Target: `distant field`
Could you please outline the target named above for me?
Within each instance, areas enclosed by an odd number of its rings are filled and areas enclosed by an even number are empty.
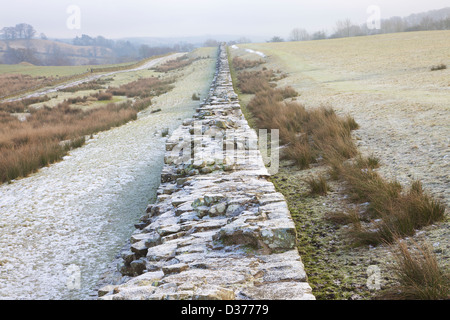
[[[214,59],[214,50],[199,50],[190,57],[202,57],[198,59],[189,59],[189,64],[163,73],[154,71],[153,67],[175,59],[183,54],[170,55],[150,61],[137,70],[133,69],[115,73],[108,73],[101,78],[61,89],[57,91],[36,97],[4,102],[0,103],[0,179],[0,183],[25,176],[43,167],[61,159],[70,149],[79,147],[84,144],[86,136],[115,127],[136,119],[139,112],[152,107],[157,97],[175,89],[173,94],[179,96],[179,101],[195,103],[192,99],[193,94],[205,94],[197,91],[200,83],[207,82],[195,77],[208,75],[205,69]],[[11,85],[4,78],[5,88]],[[21,81],[28,78],[17,78]],[[171,106],[164,106],[165,110]],[[37,75],[42,78],[42,73]]]
[[[10,65],[0,64],[0,75],[7,74],[18,74],[29,75],[35,77],[39,76],[52,77],[63,77],[75,75],[80,74],[87,72],[92,68],[100,68],[119,67],[134,64],[135,62],[131,63],[126,63],[110,65],[96,65],[74,66],[38,66],[17,64],[15,65]]]
[[[290,85],[301,94],[297,99],[308,107],[315,107],[323,105],[332,107],[340,114],[350,113],[361,126],[356,135],[361,151],[377,155],[385,165],[380,169],[388,178],[396,178],[404,184],[409,184],[412,178],[419,178],[425,186],[450,205],[449,174],[450,143],[448,139],[450,135],[450,31],[428,31],[314,41],[252,44],[240,45],[238,50],[231,50],[233,56],[261,58],[242,49],[247,48],[260,51],[267,55],[265,67],[276,70],[280,69],[289,76],[277,83],[281,86]],[[431,71],[431,66],[445,64],[448,69]]]
[[[92,72],[95,76],[113,72],[130,70],[145,65],[161,56],[156,56],[139,61],[108,65],[65,66],[35,66],[25,63],[13,65],[0,65],[0,99],[22,95],[28,92],[37,90],[41,88],[53,86],[79,79],[81,77],[86,77],[91,75]],[[144,70],[145,68],[140,68]]]
[[[8,46],[14,49],[21,49],[30,48],[34,51],[34,56],[40,60],[44,61],[49,58],[56,48],[71,64],[82,65],[89,63],[94,59],[99,63],[105,63],[112,60],[110,59],[114,57],[114,54],[111,49],[97,46],[79,46],[57,41],[37,39],[26,40],[24,39],[20,39],[16,40],[9,40],[8,44],[4,41],[0,40],[0,60],[2,59],[8,47]]]

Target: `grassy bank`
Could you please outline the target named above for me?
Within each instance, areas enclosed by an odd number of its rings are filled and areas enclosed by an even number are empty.
[[[232,70],[232,76],[239,93],[254,94],[252,98],[246,98],[244,112],[256,128],[280,129],[280,139],[283,146],[283,161],[279,173],[272,177],[277,189],[285,195],[298,231],[299,250],[315,293],[319,299],[371,299],[381,297],[380,292],[371,291],[367,286],[367,269],[371,264],[383,265],[384,287],[400,289],[395,298],[422,297],[418,289],[415,296],[410,285],[408,290],[399,285],[401,274],[409,274],[412,265],[397,261],[397,268],[384,262],[382,253],[379,260],[370,251],[368,245],[378,245],[386,255],[396,251],[385,243],[402,243],[399,239],[414,235],[416,231],[445,219],[445,206],[424,191],[419,181],[415,181],[406,192],[398,182],[385,180],[375,171],[380,161],[375,157],[364,157],[360,155],[352,138],[351,131],[359,127],[351,116],[337,116],[332,108],[308,108],[294,100],[296,90],[290,87],[277,88],[274,82],[284,80],[280,73],[266,68],[256,68],[261,64],[239,61],[236,66],[242,71]],[[441,280],[437,285],[435,280],[425,281],[422,285],[440,288],[434,296],[428,295],[434,299],[444,299],[442,288],[449,288],[446,273],[439,265]],[[438,267],[435,256],[428,255],[424,261],[432,261]],[[426,268],[415,268],[423,273],[418,277],[427,278]],[[399,250],[401,256],[406,257],[408,250]],[[245,70],[245,64],[253,70]],[[360,258],[369,258],[369,263]]]
[[[72,149],[83,145],[86,137],[98,132],[122,125],[137,118],[137,113],[151,105],[151,98],[162,94],[171,90],[174,79],[163,80],[153,77],[138,80],[116,87],[110,87],[104,91],[99,91],[89,96],[78,96],[66,99],[52,108],[45,106],[45,102],[51,98],[45,97],[28,99],[14,102],[0,104],[0,121],[2,125],[0,129],[0,182],[6,182],[20,177],[24,177],[43,167],[60,160]],[[86,110],[76,107],[80,103],[85,103],[89,100],[104,102],[103,106]],[[110,102],[115,94],[134,99],[121,103],[114,103]],[[10,114],[12,112],[29,113],[23,122]],[[37,102],[44,103],[44,107],[36,108],[29,107]],[[99,85],[95,83],[91,85]]]
[[[0,65],[0,99],[4,99],[26,93],[27,92],[40,89],[49,86],[53,86],[70,81],[74,81],[96,73],[102,73],[118,71],[136,68],[148,62],[161,56],[152,57],[152,58],[130,63],[125,63],[110,65],[58,66],[39,66],[19,64],[20,65]]]

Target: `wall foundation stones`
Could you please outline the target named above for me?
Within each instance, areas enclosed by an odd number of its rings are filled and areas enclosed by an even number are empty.
[[[296,245],[296,230],[283,195],[277,192],[268,179],[269,175],[256,145],[258,137],[250,127],[242,114],[237,96],[233,90],[226,50],[221,46],[215,76],[207,99],[200,105],[192,119],[185,120],[181,126],[173,132],[166,142],[166,156],[156,203],[149,205],[144,215],[136,225],[136,230],[131,237],[129,249],[123,251],[119,270],[128,280],[118,285],[109,285],[99,290],[99,299],[111,300],[134,299],[225,299],[314,299]]]

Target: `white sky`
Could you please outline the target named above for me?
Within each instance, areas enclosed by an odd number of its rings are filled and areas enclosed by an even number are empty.
[[[321,0],[310,1],[298,0],[183,0],[121,0],[69,0],[0,0],[0,28],[24,22],[33,25],[39,33],[43,32],[49,37],[71,38],[84,33],[93,36],[102,35],[108,38],[116,38],[138,36],[173,37],[184,36],[217,35],[268,36],[268,38],[277,35],[285,38],[294,27],[304,28],[311,32],[321,30],[332,32],[336,21],[348,18],[359,24],[365,23],[369,15],[366,11],[370,5],[379,5],[382,17],[402,16],[450,6],[449,0],[349,0],[345,1]],[[81,30],[69,30],[65,24],[70,15],[66,12],[69,5],[77,5],[81,10]]]

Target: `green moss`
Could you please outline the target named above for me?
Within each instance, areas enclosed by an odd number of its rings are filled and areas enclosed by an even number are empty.
[[[276,189],[285,196],[297,231],[297,248],[304,264],[308,279],[317,300],[335,300],[348,299],[355,295],[359,295],[362,299],[370,299],[374,294],[366,288],[366,266],[356,261],[354,255],[349,254],[352,249],[348,244],[344,242],[345,237],[339,232],[339,228],[323,219],[327,209],[322,202],[326,200],[311,196],[306,185],[300,179],[296,179],[292,167],[281,167],[279,173],[271,177]]]

